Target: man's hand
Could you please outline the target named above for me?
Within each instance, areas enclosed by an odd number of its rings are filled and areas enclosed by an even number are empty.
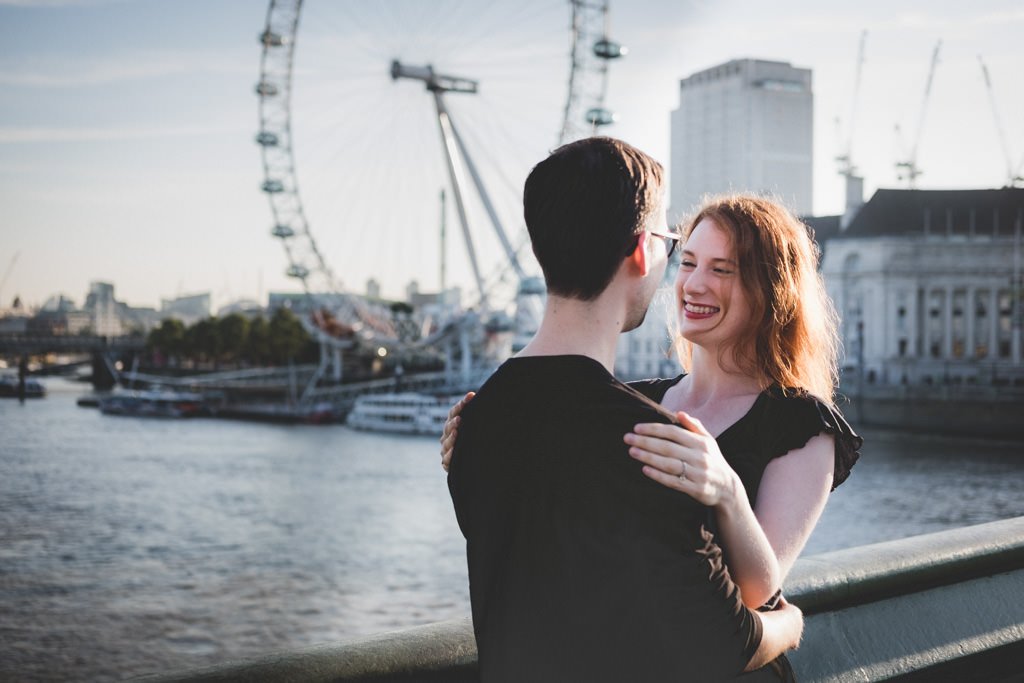
[[[799,608],[786,601],[781,595],[777,608],[770,612],[754,612],[757,616],[761,618],[763,627],[761,643],[744,671],[751,671],[761,668],[788,650],[795,649],[799,646],[803,628],[803,615]]]

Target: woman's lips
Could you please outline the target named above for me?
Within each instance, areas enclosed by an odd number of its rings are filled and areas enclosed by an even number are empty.
[[[711,318],[721,310],[718,307],[700,304],[696,304],[688,302],[684,302],[684,314],[687,319],[695,320]]]

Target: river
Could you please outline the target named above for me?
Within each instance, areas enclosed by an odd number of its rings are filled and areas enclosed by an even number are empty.
[[[57,379],[46,381],[50,396],[21,405],[13,400],[0,400],[0,680],[121,680],[129,676],[177,670],[469,615],[463,542],[452,512],[434,438],[372,435],[337,426],[288,426],[206,419],[168,420],[105,416],[74,404],[84,386]],[[849,480],[834,493],[805,555],[960,526],[1024,515],[1024,445],[863,430],[867,445]]]

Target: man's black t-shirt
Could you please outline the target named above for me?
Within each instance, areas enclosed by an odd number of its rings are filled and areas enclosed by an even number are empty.
[[[515,357],[502,365],[464,409],[448,482],[460,526],[466,538],[472,610],[483,681],[727,681],[740,673],[761,641],[761,621],[743,606],[710,534],[703,528],[707,510],[692,499],[649,480],[630,456],[622,438],[637,422],[672,421],[657,405],[613,378],[599,362],[584,356]]]

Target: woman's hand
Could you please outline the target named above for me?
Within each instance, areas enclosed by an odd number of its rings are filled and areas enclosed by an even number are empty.
[[[630,447],[629,452],[632,457],[644,463],[643,474],[663,485],[685,493],[701,503],[710,507],[728,506],[745,494],[741,481],[722,454],[716,441],[698,420],[681,411],[676,414],[684,428],[675,425],[659,423],[645,423],[636,425],[633,432],[625,435],[624,440]]]
[[[457,434],[457,428],[460,421],[460,414],[464,406],[475,396],[475,392],[468,392],[460,401],[453,406],[449,412],[440,441],[441,445],[441,465],[444,470],[448,471],[452,455]]]

